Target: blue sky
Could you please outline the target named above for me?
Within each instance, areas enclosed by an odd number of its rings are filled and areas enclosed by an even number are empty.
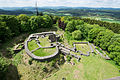
[[[31,6],[35,6],[35,2],[37,1],[38,3],[38,5],[39,7],[44,6],[63,6],[78,7],[109,7],[116,8],[120,8],[120,0],[4,0],[0,0],[0,7],[20,7]]]

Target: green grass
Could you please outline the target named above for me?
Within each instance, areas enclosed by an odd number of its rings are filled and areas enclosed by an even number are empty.
[[[46,47],[50,46],[50,41],[49,43],[48,37],[43,38],[39,37],[40,44],[42,47]]]
[[[45,49],[41,48],[37,50],[32,53],[35,54],[37,56],[43,57],[44,56],[48,56],[54,53],[55,51],[56,53],[56,48],[51,48]]]
[[[77,64],[73,65],[69,64],[64,64],[59,71],[54,74],[50,77],[45,80],[62,80],[63,77],[67,79],[65,80],[102,80],[118,76],[120,76],[120,74],[118,70],[119,70],[115,65],[111,64],[110,63],[105,61],[105,60],[98,56],[94,56],[86,57],[83,56],[81,61],[79,62],[78,62],[74,60],[73,61]]]
[[[109,22],[114,23],[120,23],[120,20],[116,20],[111,18],[104,17],[98,16],[100,17],[96,16],[89,16],[91,17],[87,16],[82,16],[82,18],[88,18],[98,20]]]
[[[41,48],[37,50],[32,53],[35,54],[37,56],[42,56],[40,57],[47,56],[53,54],[56,50],[56,48],[52,48],[44,49]],[[43,38],[39,37],[40,44],[42,47],[46,47],[50,46],[50,41],[49,43],[48,37]],[[34,40],[30,41],[32,42],[28,42],[28,49],[31,50],[29,51],[34,50],[39,47],[36,43],[36,41]]]
[[[83,52],[85,54],[87,54],[87,52],[91,51],[89,46],[86,44],[76,44],[77,51],[78,50],[79,50]]]
[[[37,41],[33,40],[29,42],[28,43],[28,48],[30,51],[35,49],[39,47],[36,42]]]
[[[23,50],[21,51],[14,56],[13,60],[13,64],[17,66],[19,63],[20,65],[23,55],[22,57]]]

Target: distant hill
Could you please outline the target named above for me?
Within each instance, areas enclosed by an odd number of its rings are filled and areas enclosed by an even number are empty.
[[[116,19],[120,19],[120,8],[101,8],[103,7],[99,8],[83,7],[73,7],[57,6],[46,6],[42,7],[38,7],[39,12],[44,12],[42,13],[46,12],[44,13],[49,14],[63,16],[69,15],[72,16],[70,15],[75,16],[97,16],[110,18],[114,19],[112,18]],[[0,14],[16,15],[23,14],[31,14],[35,13],[36,9],[35,7],[1,7]]]
[[[26,14],[33,14],[33,12],[32,11],[20,10],[12,10],[14,11],[0,9],[0,14],[13,15]]]
[[[48,9],[93,9],[106,10],[120,10],[120,8],[105,8],[103,7],[99,8],[85,7],[73,7],[59,6],[45,6],[43,7],[39,7],[37,8],[41,11]],[[14,10],[24,10],[31,11],[35,11],[37,9],[34,7],[1,7],[0,9],[13,11]]]

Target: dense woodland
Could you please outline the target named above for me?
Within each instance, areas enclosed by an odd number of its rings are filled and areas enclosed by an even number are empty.
[[[120,33],[120,24],[118,23],[111,23],[98,20],[95,20],[87,18],[80,18],[80,20],[82,20],[87,23],[90,24],[94,25],[92,24],[98,24],[99,26],[106,27],[106,28],[111,30],[116,33]]]
[[[4,42],[4,41],[9,39],[15,36],[19,35],[24,32],[33,32],[38,29],[41,28],[53,27],[52,26],[53,22],[51,17],[47,15],[41,16],[29,16],[22,14],[18,16],[3,15],[0,16],[0,42]]]
[[[95,44],[95,45],[100,47],[104,50],[108,52],[108,56],[109,55],[111,59],[115,61],[117,65],[120,65],[120,34],[118,34],[120,31],[120,24],[114,24],[105,22],[101,22],[93,20],[87,19],[83,19],[72,17],[67,17],[69,16],[63,17],[51,16],[47,15],[39,16],[29,16],[22,14],[17,16],[13,15],[0,15],[0,42],[1,44],[6,42],[8,40],[12,38],[21,34],[22,33],[31,33],[40,28],[49,28],[53,26],[53,24],[58,24],[59,27],[63,29],[66,33],[68,41],[69,40],[86,40],[90,42]],[[12,65],[10,62],[5,59],[1,57],[0,58],[0,74],[3,74],[3,75],[0,75],[0,78],[4,78],[5,76],[4,74],[8,71],[8,66]],[[99,25],[96,25],[97,24]]]

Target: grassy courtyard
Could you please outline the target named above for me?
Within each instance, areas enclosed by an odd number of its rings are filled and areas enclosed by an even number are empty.
[[[77,51],[78,50],[82,51],[84,54],[88,54],[86,53],[92,50],[90,48],[89,45],[85,44],[84,44],[76,44]]]
[[[50,46],[50,41],[49,43],[48,37],[44,37],[44,38],[39,37],[40,44],[42,47],[46,47]]]
[[[37,41],[33,40],[29,42],[28,43],[28,48],[30,51],[35,49],[39,47],[36,42]]]
[[[36,51],[33,51],[33,55],[34,54],[37,56],[43,57],[44,56],[48,56],[56,52],[56,47],[54,48],[49,48],[45,49],[41,48],[37,50],[34,49],[40,48],[39,47],[36,42],[37,41],[33,40],[29,42],[28,43],[28,48],[30,51],[34,50]],[[50,46],[50,41],[49,43],[48,37],[43,38],[39,37],[40,44],[42,47],[46,47]]]
[[[45,49],[41,48],[33,52],[33,54],[35,54],[37,56],[43,57],[44,56],[48,56],[56,52],[56,46],[55,48],[51,48]]]

